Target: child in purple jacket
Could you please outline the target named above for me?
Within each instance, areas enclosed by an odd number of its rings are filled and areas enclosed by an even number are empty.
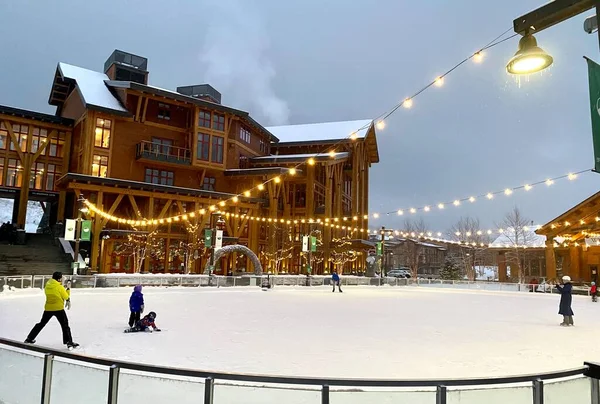
[[[144,300],[142,292],[142,285],[136,285],[132,294],[129,300],[130,312],[129,322],[128,323],[131,328],[140,320],[140,316],[144,309]]]

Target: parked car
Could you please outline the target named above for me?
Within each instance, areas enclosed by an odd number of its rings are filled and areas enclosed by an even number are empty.
[[[393,269],[391,270],[387,273],[387,277],[402,278],[410,278],[412,277],[410,269],[406,268],[401,268],[397,269]]]

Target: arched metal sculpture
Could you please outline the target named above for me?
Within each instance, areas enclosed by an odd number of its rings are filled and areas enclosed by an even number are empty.
[[[215,252],[214,258],[213,262],[218,262],[219,259],[226,255],[233,253],[238,253],[243,254],[248,257],[251,261],[254,268],[254,272],[257,276],[262,274],[262,267],[260,262],[258,258],[254,252],[247,247],[239,244],[234,245],[228,245],[221,248]],[[205,274],[210,274],[210,260],[205,267]]]

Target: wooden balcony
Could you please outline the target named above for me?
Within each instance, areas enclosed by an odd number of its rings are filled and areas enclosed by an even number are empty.
[[[136,160],[147,160],[155,162],[162,162],[171,165],[185,165],[187,166],[191,165],[191,153],[190,149],[167,145],[154,143],[149,141],[142,141],[136,145]]]

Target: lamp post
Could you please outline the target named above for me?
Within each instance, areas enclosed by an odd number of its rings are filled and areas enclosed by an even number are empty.
[[[214,271],[214,264],[215,247],[217,236],[217,230],[223,231],[225,227],[225,221],[220,214],[215,212],[212,215],[219,215],[217,220],[214,225],[211,240],[211,249],[210,264],[211,272]],[[212,216],[211,215],[211,220],[212,220]]]
[[[85,199],[81,194],[77,200],[77,204],[78,216],[77,216],[75,233],[76,237],[75,242],[74,258],[73,267],[74,274],[78,274],[79,266],[79,255],[81,235],[82,223],[82,213],[87,213],[89,208],[82,206]]]

